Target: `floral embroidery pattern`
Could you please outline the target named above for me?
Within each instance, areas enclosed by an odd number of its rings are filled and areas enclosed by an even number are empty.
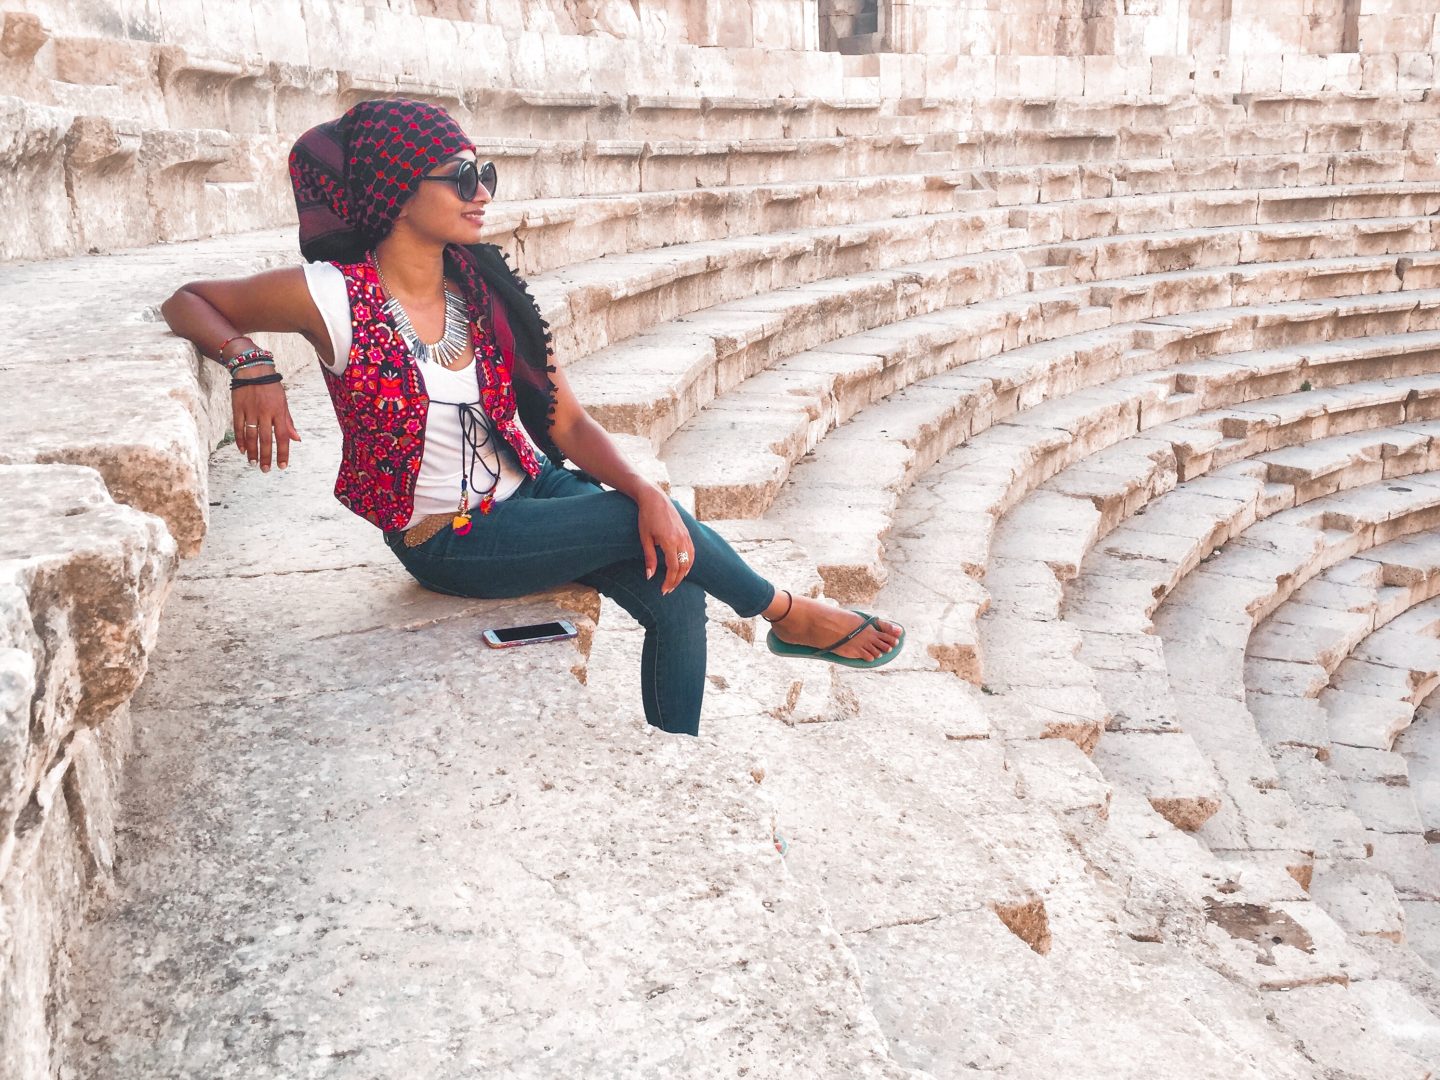
[[[383,308],[383,295],[373,267],[361,262],[337,265],[344,277],[351,308],[352,344],[346,368],[338,375],[322,367],[342,434],[342,455],[335,487],[336,498],[350,510],[386,531],[406,527],[414,513],[414,489],[424,451],[424,428],[430,402],[418,367]],[[530,476],[537,475],[541,468],[525,431],[516,418],[517,405],[511,377],[512,359],[498,349],[490,315],[491,297],[481,285],[482,297],[468,299],[482,408]]]

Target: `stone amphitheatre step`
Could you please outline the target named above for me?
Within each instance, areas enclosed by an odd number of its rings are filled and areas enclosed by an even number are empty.
[[[1413,840],[1403,846],[1390,834],[1408,831],[1375,819],[1374,808],[1409,816],[1415,836],[1424,832],[1393,777],[1404,777],[1403,758],[1385,747],[1355,748],[1332,729],[1326,709],[1316,700],[1328,683],[1341,684],[1341,672],[1351,672],[1361,683],[1349,689],[1355,697],[1388,699],[1411,708],[1440,678],[1440,608],[1432,598],[1440,591],[1440,535],[1428,533],[1376,546],[1357,558],[1333,567],[1300,589],[1254,632],[1247,647],[1247,704],[1294,799],[1317,836],[1316,869],[1312,892],[1351,930],[1404,940],[1404,920],[1392,877],[1406,883],[1434,879],[1439,868]],[[1391,772],[1383,777],[1360,774],[1350,765],[1359,760],[1369,769],[1387,754]],[[1370,865],[1371,852],[1388,845],[1393,851],[1384,872]],[[1420,865],[1396,866],[1406,849],[1420,860]],[[1374,677],[1381,672],[1401,676],[1389,679]]]
[[[1408,722],[1393,740],[1393,749],[1404,757],[1408,767],[1410,783],[1425,830],[1427,849],[1440,829],[1440,746],[1437,742],[1436,706],[1440,704],[1440,691],[1434,691],[1405,718]],[[1440,970],[1440,901],[1410,896],[1401,900],[1405,920],[1406,942],[1436,970]],[[1408,704],[1400,707],[1408,710]]]
[[[953,491],[928,474],[923,490],[908,490],[895,520],[895,534],[885,546],[897,577],[895,589],[883,592],[876,603],[885,610],[903,611],[909,625],[923,624],[931,641],[928,656],[941,666],[982,682],[973,620],[986,608],[985,590],[965,584],[959,573],[978,578],[987,566],[992,518],[1017,501],[1045,472],[1033,472],[1037,453],[1071,452],[1071,447],[1086,447],[1066,436],[1050,440],[1056,447],[1046,452],[1048,435],[1079,428],[1048,425],[1046,411],[1021,414],[1032,427],[1015,427],[989,452],[989,432],[978,435],[959,453],[975,455],[977,479]],[[891,480],[869,500],[877,505],[822,534],[814,530],[827,519],[824,506],[803,502],[808,485],[792,484],[788,490],[796,526],[806,523],[809,544],[835,588],[863,588],[862,597],[871,595],[881,567],[877,554],[891,520],[884,507],[911,468],[903,454],[889,465]],[[1089,484],[1084,471],[1076,471],[1067,491],[1066,472],[1056,475],[1057,490],[1088,499],[1111,516],[1103,531],[1113,527],[1122,512],[1128,516],[1149,498],[1175,484],[1174,447],[1159,439],[1147,438],[1120,443],[1083,463],[1097,471]],[[1114,427],[1114,399],[1100,396],[1092,407],[1099,427],[1088,430],[1086,438],[1112,438],[1126,426]],[[1428,466],[1430,450],[1420,453],[1417,442],[1414,455],[1393,459],[1390,476]],[[886,412],[862,414],[856,432],[872,431],[871,445],[886,428]],[[1287,485],[1267,495],[1267,514],[1294,500]],[[830,473],[846,468],[844,449],[829,449],[824,460],[835,461]],[[1230,479],[1213,481],[1218,484],[1251,483],[1247,468]],[[1422,440],[1430,438],[1427,424],[1402,434]],[[1361,384],[1355,392],[1358,399],[1371,400],[1374,388]],[[1013,434],[1036,431],[1035,442],[1016,442]],[[947,537],[945,554],[933,550],[936,534]],[[1316,467],[1332,472],[1332,456],[1322,456]],[[1135,631],[1148,630],[1148,604]],[[859,508],[857,492],[845,492],[850,506]],[[1407,399],[1413,387],[1393,389],[1396,395]],[[938,579],[952,582],[941,592],[931,584]],[[1283,475],[1291,484],[1302,478],[1292,470]],[[1252,518],[1234,521],[1228,528],[1243,528]],[[1173,581],[1143,587],[1164,590]],[[1073,411],[1083,398],[1062,405]],[[1212,542],[1217,542],[1230,533],[1221,531]],[[1106,472],[1110,460],[1120,467]],[[1368,474],[1356,473],[1349,478],[1355,481]],[[1303,418],[1306,406],[1295,406]]]
[[[225,416],[223,382],[208,365],[200,365],[202,396],[197,402],[186,367],[195,363],[183,345],[156,337],[154,323],[135,321],[117,326],[107,324],[105,334],[80,326],[55,326],[46,339],[53,350],[58,333],[67,357],[105,352],[114,369],[113,392],[135,399],[133,409],[151,417],[141,429],[117,415],[127,434],[105,432],[103,422],[87,431],[83,439],[64,441],[65,424],[52,425],[45,445],[24,446],[29,436],[22,432],[8,442],[14,459],[94,461],[106,473],[113,490],[165,518],[186,550],[193,550],[203,529],[205,501],[198,463],[187,448],[195,437],[188,432],[193,423],[201,428],[201,443],[218,441],[221,433],[210,418]],[[157,299],[179,280],[213,274],[217,256],[237,269],[255,269],[288,258],[289,238],[266,234],[220,241],[152,248],[125,255],[124,279],[106,275],[105,263],[82,260],[17,268],[7,277],[7,285],[26,288],[32,297],[43,296],[42,309],[59,317],[78,310],[71,294],[82,289],[93,301],[96,289],[111,291],[127,311],[136,290],[149,289]],[[33,339],[33,331],[17,323],[18,312],[35,313],[34,305],[11,305],[8,340],[17,347]],[[93,354],[84,364],[52,366],[52,378],[93,379]],[[133,443],[137,429],[144,432],[145,444],[118,454],[115,449]],[[163,358],[167,372],[145,370],[148,357]],[[288,363],[301,364],[303,350],[290,343]],[[188,455],[187,475],[172,475]],[[170,387],[171,394],[155,394],[156,383]]]
[[[1431,528],[1440,520],[1440,481],[1419,473],[1398,490],[1372,485],[1327,496],[1256,523],[1178,583],[1155,614],[1155,630],[1164,641],[1166,669],[1180,716],[1196,718],[1185,726],[1214,763],[1227,787],[1220,811],[1198,831],[1211,848],[1243,859],[1253,853],[1281,861],[1304,882],[1314,841],[1297,827],[1298,821],[1245,705],[1244,650],[1254,626],[1306,581],[1325,568],[1390,539]]]
[[[966,522],[946,529],[946,560],[980,578],[990,558],[994,522],[1039,484],[1091,454],[1122,441],[1162,404],[1177,412],[1183,407],[1167,397],[1164,383],[1141,375],[1055,398],[1007,418],[999,418],[982,385],[954,382],[957,376],[984,375],[984,366],[972,363],[865,410],[819,446],[813,458],[800,466],[769,512],[775,521],[825,520],[818,507],[835,505],[836,488],[842,486],[846,517],[811,535],[807,543],[833,596],[852,601],[868,600],[884,585],[883,544],[895,514],[897,495],[937,456],[917,462],[920,435],[894,434],[891,418],[909,410],[912,432],[921,421],[944,431],[943,410],[974,402],[951,423],[948,442],[969,441],[945,456],[941,466],[924,473],[923,485],[938,496],[938,505],[964,507]],[[1328,393],[1324,412],[1306,392],[1270,400],[1272,407],[1232,454],[1217,432],[1206,460],[1198,460],[1188,433],[1220,425],[1222,414],[1200,414],[1184,427],[1173,422],[1146,430],[1147,445],[1169,442],[1175,459],[1185,455],[1191,476],[1212,467],[1219,449],[1238,459],[1247,446],[1252,452],[1327,433],[1314,421],[1321,417],[1333,432],[1378,423],[1404,423],[1409,416],[1427,417],[1440,407],[1440,375],[1339,387]],[[954,387],[914,419],[915,390],[944,389],[948,380]],[[873,461],[860,467],[851,445],[868,450]],[[867,483],[850,483],[847,476],[863,467]],[[986,418],[998,421],[977,432]],[[943,451],[945,441],[931,439]]]
[[[1125,454],[1132,464],[1128,475],[1091,468],[1092,462],[1106,463],[1103,455],[1112,455],[1118,465],[1125,442],[1083,463],[1099,483],[1087,483],[1086,470],[1072,467],[1046,486],[1084,508],[1070,513],[1100,512],[1103,536],[1122,519],[1103,520],[1104,507],[1118,501],[1115,490],[1135,501],[1123,506],[1138,545],[1119,533],[1085,565],[1088,575],[1081,588],[1072,590],[1065,615],[1081,629],[1080,653],[1106,706],[1093,714],[1111,732],[1172,736],[1180,729],[1158,641],[1149,633],[1149,613],[1201,556],[1254,521],[1256,512],[1268,513],[1288,504],[1380,478],[1377,470],[1349,471],[1323,487],[1312,481],[1316,473],[1336,473],[1335,461],[1347,461],[1368,442],[1375,456],[1398,439],[1416,438],[1426,451],[1395,459],[1395,475],[1429,469],[1429,424],[1416,431],[1383,431],[1324,439],[1309,445],[1311,474],[1292,470],[1251,479],[1249,466],[1239,465],[1220,471],[1214,497],[1194,499],[1206,489],[1193,483],[1149,508],[1144,504],[1175,485],[1174,465],[1165,448],[1151,449],[1144,438]],[[1152,751],[1133,758],[1131,752],[1166,746],[1181,754],[1189,750],[1174,738],[1167,743],[1130,737],[1125,760],[1104,761],[1114,743],[1108,734],[1100,741],[1102,766],[1108,776],[1125,777],[1144,790],[1152,775],[1169,789],[1174,768],[1172,758]],[[1185,803],[1172,794],[1165,804],[1173,821],[1192,823],[1213,808],[1204,767],[1187,771],[1198,792]],[[1160,550],[1154,540],[1188,535],[1177,552],[1198,541],[1180,563],[1151,563]],[[1090,547],[1057,560],[1053,550],[1044,553],[1047,564],[1057,578],[1073,577],[1076,556],[1088,554]],[[1264,486],[1254,486],[1248,499],[1239,487],[1240,502],[1227,504],[1222,497],[1237,484],[1261,485],[1267,478],[1277,494],[1266,496]],[[1052,619],[1059,613],[1053,584],[1043,610],[1026,612],[1031,618]],[[1042,489],[1013,512],[1022,523],[1029,504],[1049,494]],[[1127,632],[1121,615],[1132,601],[1138,612]],[[1150,573],[1135,579],[1134,570],[1153,566],[1160,576]],[[1004,589],[1004,579],[993,583],[986,577],[992,592]],[[1055,503],[1048,520],[1057,519],[1064,508]],[[1207,504],[1223,515],[1210,519]],[[1022,622],[1012,635],[1024,634]]]
[[[517,268],[528,276],[571,263],[620,252],[657,249],[674,244],[769,233],[784,229],[845,224],[861,219],[872,206],[883,205],[893,217],[911,217],[958,210],[978,211],[993,204],[993,194],[965,188],[963,173],[946,172],[856,176],[676,190],[649,190],[606,196],[497,201],[487,210],[485,239],[515,253]]]
[[[175,40],[173,23],[165,45],[101,34],[100,28],[73,26],[69,17],[10,12],[5,25],[14,43],[7,58],[17,83],[64,81],[50,91],[77,103],[90,97],[159,112],[166,94],[180,107],[221,121],[234,115],[199,91],[223,86],[252,109],[277,90],[308,103],[333,95],[336,83],[354,95],[366,91],[446,98],[459,104],[462,87],[450,81],[461,58],[481,49],[493,53],[502,71],[493,83],[463,87],[464,100],[479,110],[504,106],[496,124],[512,120],[517,131],[543,117],[572,117],[586,125],[578,130],[592,136],[620,110],[644,114],[658,130],[721,132],[740,120],[778,131],[807,130],[806,125],[873,124],[882,107],[888,121],[923,118],[927,130],[941,131],[973,116],[977,132],[1001,133],[1031,127],[1040,114],[1049,122],[1035,130],[1073,141],[1120,134],[1130,149],[1138,137],[1175,132],[1196,133],[1223,126],[1266,133],[1312,127],[1319,134],[1301,147],[1359,145],[1361,122],[1374,139],[1393,138],[1409,116],[1430,116],[1422,93],[1395,77],[1396,56],[1373,58],[1392,65],[1388,86],[1359,92],[1359,73],[1346,73],[1355,85],[1302,96],[1272,92],[1198,96],[1191,93],[1081,99],[1025,83],[1007,93],[994,74],[977,98],[974,86],[929,79],[926,97],[881,97],[878,75],[856,75],[840,65],[817,65],[813,52],[766,49],[759,64],[750,61],[746,50],[720,50],[705,72],[714,95],[676,87],[674,72],[603,34],[563,40],[552,63],[537,69],[514,54],[543,39],[461,19],[429,20],[422,35],[412,14],[390,14],[382,29],[402,43],[424,40],[425,48],[403,58],[403,73],[357,70],[344,42],[309,41],[301,24],[236,35],[242,41],[270,41],[259,50],[277,60],[268,64],[252,58],[235,41]],[[91,82],[100,58],[129,76],[117,85]],[[760,97],[753,88],[788,87],[792,79],[811,96]],[[544,85],[572,84],[561,90],[526,87],[541,70]]]
[[[208,514],[205,456],[229,427],[228,382],[219,366],[197,358],[189,344],[166,334],[154,308],[183,281],[214,275],[218,259],[238,272],[257,272],[286,260],[269,235],[150,248],[113,259],[55,261],[6,268],[3,290],[8,300],[0,326],[6,345],[0,371],[0,397],[26,403],[0,420],[0,462],[70,462],[98,469],[115,499],[161,517],[186,556],[199,549]],[[287,374],[313,362],[313,351],[297,339],[270,342]],[[105,406],[88,409],[82,424],[60,403],[91,398],[97,379],[106,385]],[[44,365],[46,393],[36,394],[35,373]]]
[[[88,232],[104,233],[108,221],[102,207],[126,208],[110,196],[71,203],[74,191],[93,192],[108,169],[140,167],[139,190],[178,183],[190,185],[134,222],[181,207],[229,216],[230,230],[275,224],[288,208],[282,168],[265,168],[257,184],[252,163],[280,166],[291,135],[260,136],[283,94],[286,114],[327,115],[364,93],[407,93],[443,101],[488,131],[482,150],[502,160],[514,189],[526,195],[554,194],[555,178],[582,175],[578,186],[590,191],[690,187],[762,181],[782,171],[789,179],[912,167],[919,156],[950,166],[1018,162],[1072,163],[1078,158],[1133,158],[1173,152],[1177,146],[1232,157],[1230,184],[1237,164],[1263,156],[1271,174],[1284,178],[1287,159],[1309,160],[1320,175],[1418,178],[1404,171],[1428,146],[1427,108],[1399,93],[1367,102],[1382,118],[1367,123],[1364,151],[1353,150],[1359,131],[1352,120],[1301,125],[1286,121],[1258,123],[1232,104],[1198,109],[1194,98],[1170,99],[1189,106],[1192,122],[1176,124],[1177,114],[1142,103],[1113,102],[1078,114],[1076,123],[1035,122],[1010,103],[1000,106],[999,122],[972,100],[947,103],[948,127],[971,129],[945,146],[935,135],[935,102],[901,98],[882,111],[879,98],[869,102],[789,97],[761,99],[732,95],[668,97],[668,92],[611,94],[583,88],[558,92],[461,85],[446,78],[360,74],[348,65],[324,78],[306,64],[261,64],[243,53],[210,56],[169,43],[123,42],[50,33],[32,16],[12,12],[10,68],[32,68],[24,92],[51,102],[54,153],[44,166],[53,179],[63,167],[73,179],[70,198],[54,183],[57,219],[85,218]],[[181,128],[230,141],[220,158],[185,157],[185,168],[153,169],[136,144],[164,139],[163,127]],[[94,70],[112,71],[119,62],[125,75],[90,84]],[[1048,102],[1049,112],[1073,115],[1061,100]],[[429,53],[414,60],[421,70],[437,63]],[[135,234],[126,243],[154,241],[155,233]],[[780,65],[808,62],[781,52]],[[1362,106],[1336,96],[1348,113]],[[582,40],[586,50],[600,47],[594,37]]]
[[[1116,845],[1159,846],[1156,818],[1136,823],[1118,814],[1065,822],[1063,836],[1033,804],[1049,793],[1030,789],[1028,771],[1000,772],[998,748],[987,743],[981,706],[990,702],[954,680],[960,698],[938,697],[919,681],[948,677],[938,673],[890,673],[890,669],[855,682],[859,710],[840,724],[805,725],[773,732],[727,715],[726,743],[753,746],[765,759],[764,787],[779,797],[778,815],[789,842],[788,867],[802,881],[816,881],[857,961],[869,1002],[901,1063],[943,1074],[976,1055],[1018,1063],[1038,1052],[1027,1048],[1052,1027],[1054,1009],[1091,1016],[1086,1000],[1098,993],[1108,1000],[1108,973],[1090,977],[1091,995],[1072,995],[1071,965],[1085,965],[1121,931],[1147,943],[1146,965],[1166,955],[1166,978],[1145,985],[1148,1006],[1136,1021],[1163,1041],[1191,1023],[1180,1000],[1231,998],[1238,985],[1179,962],[1196,944],[1164,933],[1177,905],[1194,906],[1200,924],[1228,927],[1198,947],[1204,963],[1251,987],[1298,987],[1367,975],[1364,960],[1349,953],[1289,878],[1232,880],[1221,863],[1193,844],[1185,852],[1135,852],[1147,881],[1155,874],[1167,904],[1152,911],[1131,905],[1116,925],[1093,916],[1112,888],[1096,867],[1112,872]],[[1044,908],[969,902],[983,882],[1003,883],[988,852],[1000,855],[1000,869],[1045,883],[1036,893]],[[1001,993],[1011,1000],[1003,1028],[1017,1037],[1002,1048],[989,1041],[984,1002]],[[931,828],[936,809],[946,804],[963,813],[965,828],[957,835],[983,838],[979,850]],[[896,794],[895,808],[852,805],[860,786],[845,779],[864,775]],[[958,948],[988,958],[959,979],[944,958]],[[936,985],[947,987],[943,1003],[916,1013],[915,995],[934,995]],[[862,876],[856,869],[872,859],[895,862],[896,872]],[[1283,935],[1295,948],[1271,951],[1260,929]],[[728,637],[718,643],[717,667],[730,667]],[[965,879],[953,889],[933,891],[931,881],[952,881],[958,871]],[[1331,1023],[1350,1007],[1339,998],[1331,1004]],[[948,857],[937,877],[919,868]],[[1105,1031],[1104,1009],[1093,1012],[1095,1030]],[[742,692],[722,685],[717,699]]]
[[[1311,154],[1190,155],[1182,150],[1174,158],[1152,154],[1130,155],[1118,160],[1086,162],[1079,170],[1072,164],[1041,164],[978,167],[972,170],[978,184],[995,191],[1001,202],[1023,204],[1077,198],[1084,194],[1147,194],[1203,189],[1219,191],[1237,188],[1321,185],[1325,184],[1378,185],[1394,182],[1426,183],[1440,178],[1434,156],[1418,151],[1371,154],[1365,151],[1342,151]]]
[[[790,357],[714,401],[668,443],[664,456],[674,471],[694,487],[701,514],[723,516],[762,512],[788,472],[788,467],[832,425],[853,414],[859,403],[939,364],[962,362],[981,345],[976,335],[994,322],[985,317],[991,306],[983,302],[961,310],[941,325],[942,313],[921,316]],[[1247,400],[1256,394],[1332,383],[1379,374],[1405,374],[1432,369],[1437,334],[1414,333],[1327,344],[1314,353],[1301,344],[1259,353],[1235,354],[1206,363],[1182,365],[1160,376],[1172,385],[1168,406],[1179,415],[1203,402]],[[978,394],[970,431],[1007,411],[1003,402],[1017,398],[1015,379],[991,381],[998,403],[977,383],[963,384],[945,376],[946,387],[967,386]],[[1220,460],[1255,452],[1250,439],[1218,442],[1207,433],[1198,444],[1176,439],[1187,473],[1199,471],[1195,455],[1221,453]],[[1103,333],[1064,338],[1084,360],[1085,377],[1098,380],[1108,374],[1100,355],[1114,350]],[[1010,368],[1025,367],[1024,359],[1033,353],[1043,364],[1027,374],[1073,370],[1051,342],[1005,352],[1000,359]],[[1249,426],[1253,438],[1276,419],[1256,413],[1265,405],[1206,423],[1229,430]],[[1314,426],[1337,431],[1340,420],[1325,413],[1335,405],[1333,395],[1320,393],[1307,400]],[[738,439],[759,451],[736,462],[716,450]],[[984,377],[995,374],[993,362],[964,364],[956,372]],[[1021,399],[1045,392],[1047,379],[1037,378],[1017,392]],[[971,329],[963,352],[947,343],[967,325]],[[1155,361],[1134,350],[1126,358],[1131,368]],[[1348,423],[1373,423],[1356,404]],[[1075,323],[1056,320],[1056,329],[1072,329]]]
[[[742,301],[712,309],[709,315],[680,320],[688,327],[701,327],[723,314],[723,329],[710,330],[716,344],[717,397],[684,424],[664,448],[663,456],[694,489],[701,516],[731,517],[761,514],[793,462],[832,426],[844,421],[861,406],[930,371],[970,360],[993,350],[982,334],[998,335],[1014,301],[979,301],[960,308],[930,311],[839,338],[774,362],[773,356],[806,341],[786,332],[784,343],[767,334],[776,321],[771,311],[746,312],[758,302]],[[1420,332],[1310,346],[1303,344],[1175,367],[1177,386],[1206,400],[1245,400],[1303,387],[1433,370],[1440,334]],[[627,391],[622,385],[603,409],[613,425],[633,428],[656,416],[669,401],[687,401],[697,396],[690,386],[647,387],[632,379],[634,402],[628,417],[615,416]],[[848,309],[852,322],[872,323],[873,286],[880,274],[858,277],[851,288],[843,279],[827,283],[823,311],[845,295],[860,300]],[[1062,289],[1029,296],[1032,309],[1048,310],[1047,332],[1082,329],[1086,319],[1100,320],[1100,311],[1069,314],[1048,296],[1064,297]],[[772,294],[788,304],[785,312],[814,313],[815,286]],[[844,329],[845,308],[836,317],[799,322],[814,338]],[[758,452],[737,460],[715,452],[718,445],[733,444],[737,433]],[[1083,366],[1102,375],[1101,345],[1113,339],[1100,335]],[[726,383],[769,359],[770,368],[725,392]],[[920,290],[929,300],[905,300],[901,312],[944,294],[944,284]],[[936,263],[888,273],[904,288],[908,272],[936,271]],[[1153,330],[1142,324],[1123,329],[1153,338]],[[956,260],[956,271],[972,271],[974,260]],[[699,352],[702,376],[709,349],[702,343]],[[738,342],[740,351],[725,357],[727,342]],[[1018,352],[1005,358],[1012,367],[1026,354]],[[1053,354],[1053,348],[1037,343],[1031,351]],[[1089,342],[1077,334],[1070,342],[1080,348]],[[1240,394],[1226,382],[1246,382]]]
[[[574,365],[573,377],[607,427],[664,438],[692,415],[684,408],[706,403],[713,370],[718,395],[727,392],[741,377],[775,363],[786,351],[822,348],[835,338],[875,330],[871,338],[848,346],[896,356],[927,343],[933,348],[956,339],[955,322],[972,332],[979,304],[1022,320],[1056,317],[1056,305],[1115,308],[1117,295],[1140,295],[1152,289],[1165,294],[1168,306],[1113,314],[1108,321],[1155,320],[1200,308],[1339,297],[1346,289],[1386,293],[1401,283],[1383,255],[1368,263],[1345,258],[1215,266],[1197,270],[1150,273],[1144,244],[1138,236],[1112,238],[1133,250],[1143,276],[1072,284],[1069,272],[1057,267],[1056,287],[1026,296],[1015,284],[1015,252],[959,255],[907,266],[902,258],[874,268],[899,279],[900,289],[888,297],[875,293],[880,282],[874,272],[817,283],[815,273],[805,274],[805,286],[732,301],[716,293],[718,266],[753,257],[762,239],[747,241],[749,256],[734,246],[718,256],[708,244],[675,248],[671,264],[657,272],[654,253],[596,260],[584,266],[586,276],[605,283],[603,295],[585,287],[581,269],[542,277],[534,284],[560,340],[573,356],[592,354]],[[652,330],[645,332],[634,314],[613,313],[619,325],[602,327],[590,314],[598,299],[627,301],[618,307],[643,307]],[[825,311],[843,310],[847,296],[859,302],[848,320],[835,324],[826,319],[797,320],[817,300]],[[1329,274],[1340,293],[1330,297],[1308,280]],[[937,228],[970,220],[964,215],[931,215]],[[657,360],[636,372],[633,352],[638,348]],[[807,338],[785,335],[783,345],[772,337],[780,328],[795,328]],[[1412,253],[1401,257],[1427,269],[1433,258]],[[1421,269],[1412,268],[1407,286],[1422,290]],[[1264,295],[1245,296],[1248,282],[1264,283]],[[936,337],[935,320],[953,326],[948,337]],[[688,289],[678,308],[665,293]],[[585,325],[583,341],[562,327]],[[1022,259],[1044,254],[1041,248],[1019,250]],[[676,315],[702,308],[711,310],[665,322]],[[1192,333],[1182,320],[1178,329],[1156,333]],[[1037,325],[1028,336],[1053,336]],[[1033,289],[1038,283],[1034,270],[1025,280]],[[630,339],[606,349],[618,334]],[[963,301],[969,306],[950,311],[948,306]],[[616,274],[633,280],[616,284]],[[683,406],[673,419],[665,415]]]

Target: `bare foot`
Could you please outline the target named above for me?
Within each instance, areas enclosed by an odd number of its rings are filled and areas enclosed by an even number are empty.
[[[824,647],[845,636],[862,623],[863,619],[851,611],[796,594],[790,612],[772,626],[777,637],[786,643],[816,647]],[[884,620],[877,621],[843,646],[835,650],[836,655],[865,660],[874,659],[890,651],[900,639],[901,626]],[[772,619],[784,614],[787,601],[785,593],[781,590],[765,615]]]

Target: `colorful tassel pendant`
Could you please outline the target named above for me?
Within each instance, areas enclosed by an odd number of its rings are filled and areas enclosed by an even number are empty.
[[[489,494],[485,494],[481,500],[480,507],[482,515],[488,515],[491,511],[494,501],[493,497]]]
[[[468,504],[468,483],[462,476],[461,487],[461,492],[456,514],[452,521],[452,530],[455,535],[464,536],[471,530],[471,517]]]

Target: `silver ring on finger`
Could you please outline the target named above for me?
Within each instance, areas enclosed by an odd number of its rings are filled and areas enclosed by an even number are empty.
[[[677,562],[682,565],[688,564],[690,560],[690,554],[686,551],[682,550],[677,553]]]
[[[258,428],[259,424],[246,424],[242,426],[246,429],[254,429]]]

